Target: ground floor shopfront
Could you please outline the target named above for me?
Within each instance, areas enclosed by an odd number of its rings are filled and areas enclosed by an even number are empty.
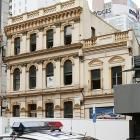
[[[8,107],[6,111],[6,116],[9,117],[36,117],[55,118],[91,118],[92,114],[92,110],[93,106],[100,107],[109,107],[114,105],[113,96],[113,94],[107,94],[109,95],[102,94],[92,95],[84,96],[83,89],[77,88],[79,89],[74,89],[62,91],[55,91],[39,93],[32,92],[27,94],[26,92],[25,94],[19,93],[21,94],[8,95]]]

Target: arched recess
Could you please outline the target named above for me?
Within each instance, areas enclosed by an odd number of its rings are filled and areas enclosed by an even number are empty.
[[[22,41],[22,34],[16,34],[12,36],[11,44],[12,43],[14,43],[15,38],[20,37],[20,41]]]
[[[109,61],[110,64],[121,63],[125,61],[125,59],[123,57],[119,56],[114,56],[110,59],[109,59],[108,63]]]
[[[38,65],[35,63],[30,63],[32,64],[28,64],[26,68],[26,71],[29,72],[30,67],[34,65],[36,68],[37,71],[38,69]]]
[[[53,68],[56,68],[56,64],[54,60],[47,60],[49,61],[44,61],[43,65],[43,69],[45,69],[48,63],[52,63],[53,64]]]
[[[74,22],[70,22],[68,21],[64,23],[61,25],[61,31],[64,31],[64,28],[67,26],[71,26],[73,30],[74,28]]]
[[[56,34],[56,26],[48,26],[44,28],[43,32],[43,36],[46,36],[46,33],[47,31],[52,29],[54,34],[55,32]]]
[[[38,37],[38,34],[39,30],[31,30],[33,31],[29,31],[27,34],[27,39],[30,39],[30,35],[36,33],[36,37]]]
[[[12,75],[15,69],[19,69],[21,74],[22,72],[22,67],[20,66],[12,66],[11,71],[11,73]]]
[[[104,63],[100,60],[98,59],[94,59],[92,60],[88,63],[88,65],[89,67],[102,66],[103,64]]]
[[[70,60],[72,63],[72,65],[76,64],[74,62],[74,58],[72,57],[64,57],[66,58],[62,58],[61,63],[61,67],[63,67],[66,60]]]

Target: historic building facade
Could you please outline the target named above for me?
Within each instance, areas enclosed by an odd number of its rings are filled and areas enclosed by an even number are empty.
[[[109,106],[114,106],[112,85],[132,82],[130,76],[130,72],[127,77],[121,72],[132,67],[132,56],[135,52],[139,53],[139,49],[133,31],[119,32],[114,28],[102,20],[91,13],[85,0],[70,0],[66,2],[56,4],[45,8],[18,16],[10,18],[8,24],[5,28],[5,31],[8,38],[8,44],[6,54],[4,60],[7,65],[7,93],[8,107],[6,111],[7,116],[19,117],[32,117],[81,118],[89,118],[91,115],[91,108],[95,105],[96,107]]]

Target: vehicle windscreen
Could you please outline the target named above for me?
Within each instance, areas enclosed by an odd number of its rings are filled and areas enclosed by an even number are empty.
[[[7,137],[0,137],[0,140],[35,140],[37,139],[24,138],[11,137],[5,136]]]

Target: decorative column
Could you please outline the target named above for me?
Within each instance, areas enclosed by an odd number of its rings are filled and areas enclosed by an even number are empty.
[[[43,79],[42,74],[42,61],[38,61],[37,64],[38,64],[37,77],[36,75],[37,79],[37,80],[36,84],[37,82],[36,87],[38,89],[42,89],[43,88],[42,84],[43,85],[42,81],[43,81],[42,77]]]
[[[54,100],[54,118],[61,118],[62,117],[61,114],[61,110],[60,101],[60,97],[58,97],[58,98]]]
[[[42,100],[42,96],[38,96],[37,99],[37,117],[43,117],[43,110],[42,103],[43,105]]]
[[[36,34],[38,34],[37,37],[37,50],[41,50],[44,49],[43,46],[44,45],[43,42],[43,29],[45,28],[41,27],[43,28],[39,28],[39,32]]]
[[[23,54],[21,53],[26,53],[27,52],[26,48],[27,49],[26,47],[27,43],[26,45],[27,41],[26,38],[27,32],[23,32],[25,33],[22,33],[22,36],[20,48],[20,53]]]
[[[75,97],[74,100],[74,105],[73,112],[74,116],[73,114],[74,118],[80,118],[81,113],[80,115],[81,112],[80,109],[81,108],[80,103],[80,98],[79,97]]]

